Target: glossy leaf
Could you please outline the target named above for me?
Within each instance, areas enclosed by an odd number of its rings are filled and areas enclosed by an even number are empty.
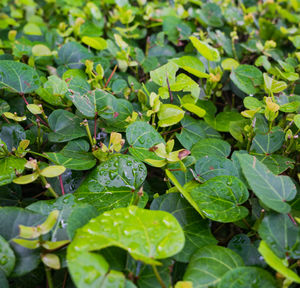
[[[157,84],[161,86],[167,86],[167,78],[170,85],[171,85],[175,83],[175,76],[177,71],[179,67],[174,63],[172,62],[170,62],[150,72],[150,76],[152,80],[153,81]]]
[[[102,163],[92,171],[82,183],[75,193],[78,200],[92,205],[100,211],[106,211],[114,208],[125,207],[133,203],[137,196],[136,194],[146,177],[146,168],[144,164],[127,155],[117,155]]]
[[[219,284],[218,283],[218,288],[226,288],[229,286],[233,288],[246,288],[267,287],[274,288],[278,287],[277,283],[270,273],[260,268],[254,267],[239,267],[234,269],[227,272],[222,278]]]
[[[185,243],[184,247],[181,252],[175,255],[175,260],[182,262],[188,262],[192,254],[198,249],[206,245],[211,244],[216,244],[216,240],[211,233],[209,229],[208,221],[201,218],[200,216],[188,202],[188,201],[181,197],[179,193],[169,193],[171,194],[166,194],[154,199],[151,205],[151,210],[159,210],[166,211],[170,213],[176,217],[182,228],[184,232],[185,236]]]
[[[51,165],[53,166],[49,166],[40,171],[40,174],[45,177],[50,177],[48,178],[56,177],[64,173],[66,169],[64,166],[56,165]]]
[[[288,176],[277,176],[270,172],[265,165],[259,162],[256,157],[245,154],[239,154],[237,156],[243,171],[243,173],[253,191],[257,196],[265,205],[274,210],[280,213],[288,213],[290,210],[290,205],[285,202],[287,201],[293,200],[296,194],[296,189],[295,185],[292,181]]]
[[[111,246],[116,246],[124,249],[128,251],[134,259],[142,261],[149,264],[160,264],[155,259],[161,259],[169,257],[177,253],[183,248],[184,242],[184,235],[179,223],[174,216],[166,212],[160,211],[151,211],[142,209],[135,206],[131,206],[127,208],[121,208],[106,212],[96,218],[92,219],[89,223],[79,229],[75,237],[69,246],[67,255],[68,261],[75,261],[78,254],[85,252],[102,249]],[[122,230],[122,233],[117,232]]]
[[[169,104],[162,104],[158,113],[157,113],[159,120],[158,125],[161,127],[167,127],[175,124],[181,121],[184,116],[184,112],[182,109],[175,105]]]
[[[218,50],[212,47],[208,44],[200,40],[193,36],[192,36],[188,39],[190,39],[193,45],[201,55],[205,57],[207,60],[212,61],[216,61],[216,62],[220,61],[220,56]]]
[[[27,161],[24,159],[18,158],[14,156],[10,156],[2,159],[0,159],[0,186],[8,184],[12,182],[16,177],[16,172],[20,174],[24,171],[24,167]]]
[[[100,37],[94,37],[84,36],[81,40],[82,42],[91,47],[97,50],[102,50],[107,48],[107,45],[106,40]]]
[[[222,247],[214,245],[208,245],[197,250],[192,257],[183,278],[184,281],[191,281],[193,284],[193,288],[207,287],[216,286],[227,272],[244,265],[242,260],[238,254],[227,248]]]
[[[245,207],[239,206],[248,199],[249,195],[248,191],[246,187],[241,180],[233,176],[217,176],[207,181],[203,184],[199,184],[192,187],[191,189],[187,188],[191,196],[205,216],[213,220],[221,222],[233,222],[244,218],[248,215],[248,211]]]

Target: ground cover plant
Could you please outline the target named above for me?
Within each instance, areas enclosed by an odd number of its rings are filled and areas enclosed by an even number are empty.
[[[300,196],[299,191],[300,73],[300,2],[296,0],[239,1],[215,0],[139,1],[121,0],[86,1],[82,0],[1,0],[0,8],[0,287],[75,287],[84,288],[159,287],[194,288],[213,287],[222,288],[299,287],[300,239]]]

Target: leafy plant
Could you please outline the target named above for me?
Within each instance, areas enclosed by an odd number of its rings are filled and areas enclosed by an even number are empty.
[[[299,63],[300,33],[298,28],[300,9],[299,1],[225,1],[177,0],[173,1],[85,0],[7,0],[0,3],[0,281],[0,287],[73,287],[84,288],[173,287],[178,288],[223,287],[298,287],[300,283],[299,270],[300,247],[299,160],[300,106]]]

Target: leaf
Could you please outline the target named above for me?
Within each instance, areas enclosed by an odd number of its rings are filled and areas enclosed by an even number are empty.
[[[112,246],[116,246],[128,251],[134,259],[142,261],[148,264],[157,265],[160,263],[154,259],[164,259],[176,254],[183,248],[184,242],[184,234],[180,225],[174,216],[169,213],[162,211],[152,211],[139,208],[135,206],[130,206],[126,208],[120,208],[105,212],[96,218],[90,220],[90,222],[78,230],[75,237],[68,248],[67,256],[68,262],[76,261],[77,255],[85,252],[97,250]]]
[[[244,218],[248,215],[248,211],[244,206],[239,206],[248,199],[249,195],[248,190],[241,180],[233,176],[219,176],[209,179],[203,184],[198,184],[190,188],[186,188],[189,192],[191,196],[205,216],[215,221],[227,223],[228,222],[234,222]]]
[[[243,173],[247,180],[251,188],[258,198],[268,207],[280,213],[288,213],[291,209],[290,205],[285,202],[293,200],[296,194],[296,189],[295,185],[292,181],[288,176],[277,176],[270,172],[265,165],[259,162],[256,157],[245,154],[237,154]]]
[[[129,145],[130,145],[129,150],[130,154],[141,161],[145,161],[145,159],[149,159],[162,160],[162,158],[158,157],[154,152],[149,150],[149,149],[157,144],[161,143],[165,144],[165,142],[161,135],[149,124],[145,122],[141,121],[136,121],[128,126],[126,130],[126,138]]]
[[[204,117],[206,113],[207,112],[203,109],[194,104],[190,103],[186,103],[182,105],[183,108],[193,113],[199,117]]]
[[[167,127],[175,124],[181,121],[181,120],[184,116],[184,112],[185,113],[182,109],[175,105],[171,104],[162,104],[158,113],[157,114],[157,115],[159,119],[158,125],[161,127]]]
[[[263,76],[261,71],[257,68],[251,65],[250,65],[242,64],[244,65],[239,65],[234,71],[233,69],[230,75],[230,78],[237,87],[244,92],[249,95],[252,94],[256,94],[259,90],[259,85],[260,87],[263,83]]]
[[[273,129],[266,134],[257,133],[254,138],[253,137],[252,144],[250,150],[256,153],[270,154],[275,152],[281,148],[284,141],[285,135],[285,134],[282,129],[275,127]]]
[[[170,86],[171,91],[182,91],[180,90],[187,91],[191,91],[194,89],[199,87],[199,85],[191,78],[185,74],[183,72],[176,77],[176,79],[175,83]]]
[[[8,103],[2,99],[0,99],[0,116],[4,113],[9,111],[10,109],[10,107]]]
[[[184,232],[185,238],[185,243],[184,247],[181,251],[173,257],[178,261],[188,263],[191,256],[197,249],[209,244],[217,244],[216,240],[211,233],[209,228],[208,221],[201,218],[191,205],[185,199],[180,196],[180,193],[168,193],[170,194],[165,194],[157,198],[155,198],[151,204],[151,210],[159,210],[166,211],[170,213],[176,217],[182,228]]]
[[[0,286],[3,288],[9,288],[9,285],[8,280],[7,280],[5,275],[4,272],[3,273],[0,269]]]
[[[21,174],[27,161],[24,159],[18,158],[14,156],[11,156],[0,159],[0,186],[2,186],[11,183],[16,177],[16,173]]]
[[[13,180],[14,183],[24,185],[24,184],[28,184],[33,182],[39,177],[39,173],[35,172],[34,173],[20,176]]]
[[[199,249],[193,254],[183,278],[184,281],[191,281],[193,284],[193,288],[208,287],[216,286],[220,281],[225,274],[227,272],[244,265],[241,257],[230,249],[214,245],[209,245]]]
[[[260,268],[254,267],[239,267],[234,269],[227,272],[222,278],[217,287],[220,288],[226,288],[230,286],[232,288],[250,288],[263,287],[274,288],[278,287],[277,283],[270,273]]]
[[[88,49],[76,42],[68,42],[61,47],[58,52],[58,63],[59,65],[63,65],[68,69],[80,69],[84,67],[84,60],[89,59],[94,56],[93,55]]]
[[[175,76],[177,71],[179,67],[174,63],[172,62],[170,62],[150,72],[150,76],[153,82],[154,82],[160,86],[167,86],[167,77],[170,85],[171,85],[175,83]]]
[[[300,232],[299,227],[295,226],[292,222],[288,215],[272,213],[264,217],[264,218],[259,227],[258,231],[261,238],[267,243],[269,247],[272,247],[272,251],[280,258],[284,258],[288,255],[293,258],[300,259]]]
[[[53,142],[64,142],[79,138],[87,135],[84,127],[81,127],[80,122],[81,124],[82,119],[68,111],[60,109],[57,109],[51,113],[48,120],[50,128],[54,132],[50,132],[48,136],[49,140]]]
[[[64,173],[66,169],[64,166],[56,165],[51,165],[53,166],[49,166],[41,170],[40,173],[42,176],[52,178],[52,177],[56,177]]]
[[[172,59],[171,61],[175,63],[181,68],[192,74],[195,74],[192,72],[196,71],[196,73],[199,72],[205,73],[205,67],[203,63],[196,57],[192,56],[183,56],[178,59]]]
[[[6,240],[0,235],[0,248],[1,246],[0,255],[0,271],[4,273],[7,276],[9,276],[13,270],[15,265],[15,256],[13,251]],[[1,285],[1,281],[0,283]]]
[[[212,47],[208,44],[200,40],[193,36],[189,37],[189,38],[194,46],[200,54],[208,60],[217,62],[220,61],[220,56],[218,50]]]
[[[46,56],[52,56],[51,50],[45,45],[41,44],[37,44],[32,47],[32,52],[33,56],[41,57]]]
[[[197,13],[199,13],[199,17],[206,25],[214,27],[222,27],[223,25],[223,19],[222,12],[219,6],[220,5],[218,5],[214,3],[203,3],[205,4],[201,7],[202,9]]]
[[[230,144],[224,140],[209,138],[206,139],[202,139],[192,146],[191,153],[197,160],[201,158],[201,157],[208,156],[225,157],[229,156],[231,149]]]
[[[106,40],[100,37],[94,37],[84,36],[81,40],[83,43],[97,50],[102,50],[107,48],[107,44]]]
[[[264,87],[266,92],[269,93],[278,93],[286,89],[287,88],[287,84],[283,81],[278,81],[270,77],[269,77],[267,73],[263,73],[264,83]]]
[[[25,209],[14,207],[6,207],[4,208],[0,208],[0,234],[6,241],[10,241],[10,245],[13,249],[16,257],[16,262],[14,270],[11,275],[13,277],[18,277],[28,273],[35,269],[39,265],[40,259],[39,250],[30,250],[11,242],[12,239],[18,236],[19,232],[19,225],[32,226],[36,226],[42,223],[46,218],[46,216]]]
[[[238,177],[240,175],[239,174],[233,162],[230,160],[226,158],[213,156],[205,156],[203,157],[198,159],[198,160],[195,165],[195,170],[198,176],[206,180],[208,180],[214,177],[219,176],[227,175],[230,176],[234,176]]]
[[[78,139],[69,142],[60,152],[44,152],[48,159],[58,165],[61,165],[69,169],[76,170],[88,170],[95,166],[96,160],[90,151],[89,153],[90,146],[88,142],[82,139]]]
[[[229,132],[231,123],[240,121],[244,119],[241,115],[241,114],[235,111],[226,111],[218,113],[216,117],[215,116],[211,117],[206,117],[205,120],[209,125],[218,131],[223,132]]]
[[[59,257],[57,255],[48,253],[41,256],[42,262],[47,266],[53,269],[59,270],[61,266],[60,263]]]
[[[294,167],[295,161],[291,159],[280,155],[274,154],[270,155],[256,155],[256,158],[262,163],[273,173],[277,175],[281,174],[282,173],[286,170],[290,168],[293,169]]]
[[[75,193],[78,200],[92,205],[98,209],[98,211],[106,211],[114,208],[125,207],[133,203],[137,196],[136,194],[146,178],[147,172],[144,164],[127,155],[117,155],[112,157],[95,168],[82,183]]]
[[[266,242],[262,240],[260,243],[259,249],[258,249],[261,254],[264,258],[267,263],[275,270],[277,271],[288,279],[294,282],[299,283],[300,283],[300,277],[294,272],[290,269],[284,265],[284,259],[281,259],[277,257],[269,247]]]
[[[31,67],[25,64],[18,62],[10,60],[0,60],[0,88],[6,88],[16,93],[30,93],[36,90],[40,86],[40,82],[39,77],[35,70]]]
[[[228,70],[230,71],[235,69],[240,65],[239,62],[232,58],[227,58],[222,61],[221,65],[224,70]]]
[[[295,115],[293,119],[295,124],[299,130],[300,128],[300,115],[298,114],[296,115]]]
[[[261,256],[257,249],[257,243],[261,241],[260,240],[256,240],[253,244],[250,239],[247,235],[243,234],[238,234],[231,238],[231,239],[227,247],[229,248],[241,256],[245,264],[245,265],[254,266],[261,266],[265,268],[266,264],[262,258],[261,260]]]

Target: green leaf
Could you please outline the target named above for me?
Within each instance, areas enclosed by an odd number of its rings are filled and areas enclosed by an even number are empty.
[[[194,46],[200,54],[208,60],[217,62],[220,61],[220,56],[218,50],[212,47],[208,44],[200,40],[193,36],[189,37],[189,38]]]
[[[39,77],[36,71],[31,67],[25,64],[18,62],[10,60],[0,60],[0,88],[6,88],[14,92],[19,93],[30,93],[36,90],[40,86],[40,82]]]
[[[41,170],[40,173],[42,176],[50,178],[59,176],[60,175],[64,173],[66,169],[64,166],[58,165],[51,165],[53,166],[49,166]]]
[[[223,18],[221,9],[218,4],[212,3],[203,3],[205,4],[201,7],[202,9],[198,12],[199,16],[199,17],[206,25],[214,27],[222,27],[223,25]]]
[[[192,257],[183,278],[184,281],[191,281],[193,284],[193,288],[212,287],[216,286],[227,272],[244,265],[241,257],[230,249],[214,245],[209,245],[199,249]]]
[[[33,182],[39,177],[39,173],[35,172],[34,173],[20,176],[13,180],[14,183],[24,185],[24,184],[28,184]]]
[[[100,37],[94,37],[84,36],[81,40],[83,43],[97,50],[102,50],[107,48],[107,44],[106,40]]]
[[[230,71],[235,69],[240,65],[239,62],[232,58],[227,58],[222,61],[221,65],[224,70],[228,70]]]
[[[38,36],[42,35],[42,32],[40,28],[37,24],[33,23],[28,23],[24,26],[23,31],[24,33],[28,35],[34,35]]]
[[[175,105],[171,104],[162,104],[158,113],[157,114],[157,115],[159,119],[158,125],[161,127],[167,127],[175,124],[181,121],[184,116],[184,112],[185,113],[182,109]]]
[[[209,156],[204,156],[197,161],[195,165],[195,170],[198,176],[203,179],[208,180],[214,177],[219,176],[226,175],[239,177],[239,174],[234,164],[231,160],[228,159],[223,157]]]
[[[205,71],[205,67],[203,63],[196,57],[192,56],[183,56],[178,59],[175,59],[169,60],[175,63],[181,68],[185,70],[190,73],[196,75],[192,72],[200,72],[204,73]]]
[[[283,81],[278,81],[270,77],[269,77],[267,73],[265,73],[263,74],[264,82],[264,87],[266,92],[269,93],[278,93],[286,89],[287,88],[287,84]]]
[[[205,121],[212,127],[218,131],[223,132],[229,132],[231,123],[240,121],[245,119],[241,116],[241,114],[235,111],[226,111],[218,113],[216,117],[215,116],[211,116],[205,117]]]
[[[170,85],[171,85],[175,83],[175,77],[176,73],[179,68],[175,63],[171,62],[168,63],[150,72],[150,76],[152,80],[152,81],[161,86],[167,86],[167,77]]]
[[[295,124],[299,130],[300,128],[300,114],[296,114],[298,115],[295,115],[293,119]]]
[[[10,107],[8,103],[2,99],[0,99],[0,116],[4,113],[9,111],[10,109]]]
[[[201,158],[201,157],[208,156],[225,157],[229,156],[231,149],[231,147],[229,143],[223,140],[210,138],[206,138],[208,139],[202,139],[192,146],[191,153],[197,160]]]
[[[88,49],[76,42],[68,42],[62,46],[58,52],[58,63],[59,65],[63,65],[68,69],[79,69],[84,67],[84,60],[89,59],[94,56],[93,55]]]
[[[230,78],[238,88],[247,94],[255,94],[260,91],[260,87],[263,83],[263,77],[262,73],[259,69],[254,66],[250,65],[239,65],[234,71],[233,69],[230,75]]]
[[[175,83],[170,86],[171,91],[179,91],[183,90],[184,92],[189,91],[191,91],[199,86],[195,81],[185,74],[183,72],[176,77],[176,79]]]
[[[162,211],[154,211],[142,209],[135,206],[130,206],[126,208],[120,208],[105,212],[96,218],[90,220],[90,222],[78,230],[75,237],[68,248],[67,256],[68,262],[76,261],[77,256],[84,252],[99,250],[112,246],[116,246],[128,251],[134,259],[142,261],[148,264],[159,265],[159,261],[154,260],[167,258],[179,252],[184,247],[184,234],[180,225],[174,216],[169,213]],[[73,276],[72,267],[70,271]]]
[[[234,269],[227,272],[222,278],[217,287],[220,288],[225,288],[229,287],[234,288],[253,288],[260,287],[277,288],[278,286],[275,280],[270,273],[260,268],[254,267],[239,267]]]
[[[51,113],[48,120],[50,128],[54,132],[50,132],[48,136],[49,140],[53,142],[64,142],[79,138],[87,135],[84,127],[81,127],[80,123],[82,122],[82,119],[68,111],[60,109],[57,109]]]
[[[282,129],[275,127],[272,130],[265,134],[257,133],[253,139],[252,144],[250,150],[256,153],[270,154],[275,152],[281,148],[285,138],[285,134]]]
[[[191,196],[205,216],[215,221],[222,222],[234,222],[244,218],[248,215],[248,210],[244,207],[240,205],[247,201],[249,194],[247,189],[241,180],[234,176],[217,176],[207,181],[203,184],[194,185],[190,188],[187,188]]]
[[[75,193],[78,200],[92,205],[100,211],[106,211],[114,208],[125,207],[134,203],[135,198],[137,197],[136,193],[145,180],[147,172],[144,164],[127,155],[117,155],[112,157],[95,168],[82,183]]]
[[[258,198],[268,207],[280,213],[288,213],[291,209],[290,205],[285,202],[293,200],[296,194],[296,189],[295,185],[292,181],[288,176],[277,176],[270,172],[265,165],[259,162],[256,157],[245,154],[237,154],[243,173],[247,180],[251,188]]]
[[[295,226],[292,222],[288,215],[272,213],[264,217],[264,218],[259,227],[259,234],[262,239],[267,243],[269,247],[272,247],[272,251],[280,258],[284,258],[288,255],[293,258],[300,259],[300,232],[299,227]]]
[[[6,240],[0,235],[0,248],[1,246],[0,255],[0,271],[1,271],[7,276],[9,276],[13,270],[15,265],[15,256],[13,251]]]
[[[0,234],[5,240],[10,242],[11,247],[13,248],[16,259],[16,264],[14,270],[11,275],[13,277],[18,277],[28,273],[35,269],[39,265],[40,259],[39,250],[30,250],[23,247],[17,244],[12,242],[11,240],[19,235],[19,225],[32,226],[36,226],[42,223],[46,218],[46,216],[25,209],[14,207],[7,207],[3,208],[0,208]]]
[[[206,111],[198,106],[194,104],[190,103],[186,103],[182,105],[183,108],[193,113],[199,117],[204,117],[206,113]]]
[[[9,288],[9,284],[4,272],[0,270],[0,287],[5,288]]]
[[[284,263],[284,259],[281,259],[277,257],[274,253],[269,247],[266,242],[262,240],[260,243],[259,249],[258,249],[261,254],[264,258],[267,263],[275,270],[290,280],[297,283],[300,283],[300,278],[297,274],[287,267],[286,267]]]
[[[252,110],[256,110],[258,108],[262,108],[264,106],[263,103],[256,98],[254,97],[248,96],[243,99],[244,106],[248,109]]]
[[[12,182],[16,177],[16,172],[20,174],[24,171],[24,167],[27,161],[24,159],[18,158],[14,156],[10,156],[2,159],[0,159],[0,186],[8,184]]]
[[[165,194],[157,198],[155,198],[151,204],[151,210],[159,210],[166,211],[170,213],[176,217],[182,228],[184,232],[185,236],[185,243],[184,247],[181,251],[173,257],[178,261],[188,263],[191,256],[196,250],[206,245],[211,244],[217,244],[217,240],[213,236],[210,231],[208,221],[201,218],[199,214],[195,210],[188,202],[188,201],[181,197],[179,193],[168,193],[170,194]]]
[[[127,127],[126,132],[126,137],[127,141],[130,146],[129,151],[133,156],[143,162],[146,159],[153,159],[157,160],[162,159],[155,154],[154,151],[151,151],[148,149],[160,143],[165,143],[165,142],[161,135],[149,124],[145,122],[141,121],[136,121]]]
[[[39,57],[48,56],[52,56],[51,50],[45,45],[41,44],[37,44],[32,47],[32,54],[35,56]]]
[[[267,166],[268,169],[273,173],[277,175],[281,174],[282,173],[286,170],[290,168],[293,169],[294,167],[295,161],[291,159],[280,155],[274,154],[270,155],[256,155],[256,158],[262,163]]]
[[[58,165],[61,165],[69,169],[76,170],[88,170],[95,166],[96,160],[90,151],[89,153],[90,146],[88,142],[82,139],[78,139],[69,142],[60,152],[44,152],[48,159]]]

